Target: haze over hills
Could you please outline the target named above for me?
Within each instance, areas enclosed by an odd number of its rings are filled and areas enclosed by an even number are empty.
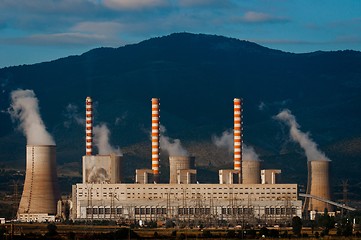
[[[210,171],[225,167],[231,167],[232,156],[224,149],[217,149],[212,143],[212,136],[219,135],[224,131],[233,127],[233,97],[244,98],[244,141],[255,148],[263,162],[263,167],[282,168],[286,181],[306,183],[306,158],[302,150],[289,140],[287,127],[271,118],[286,107],[292,111],[304,132],[309,132],[322,151],[331,159],[335,185],[341,179],[350,179],[356,183],[359,178],[360,160],[361,114],[361,53],[354,51],[318,52],[302,54],[287,53],[267,48],[250,42],[219,36],[183,33],[146,40],[137,44],[116,48],[97,48],[78,56],[73,56],[49,62],[0,69],[1,102],[0,161],[8,165],[25,167],[25,140],[15,127],[6,111],[9,106],[9,93],[18,88],[34,90],[39,100],[41,116],[57,144],[57,160],[60,165],[81,162],[81,156],[85,153],[84,127],[76,123],[73,116],[84,117],[85,96],[91,96],[95,102],[95,124],[105,122],[111,131],[111,143],[122,148],[129,179],[136,168],[150,167],[150,99],[158,96],[161,100],[161,122],[167,129],[167,136],[180,139],[187,151],[196,156],[197,165]],[[162,165],[167,165],[164,153]],[[206,181],[208,177],[200,176],[202,181]],[[163,173],[168,172],[164,166]]]

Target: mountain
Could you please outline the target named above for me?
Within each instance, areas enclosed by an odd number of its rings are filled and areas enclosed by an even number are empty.
[[[287,127],[271,118],[286,107],[295,115],[302,131],[310,133],[311,137],[332,161],[335,187],[342,178],[358,184],[361,153],[358,145],[361,134],[359,123],[361,119],[361,53],[356,51],[315,52],[302,54],[293,54],[267,48],[251,42],[220,36],[184,33],[176,33],[168,36],[153,38],[136,44],[115,48],[98,48],[77,56],[71,56],[53,61],[30,65],[25,65],[0,69],[1,100],[0,107],[3,111],[0,115],[0,161],[7,166],[25,167],[25,147],[26,141],[6,112],[9,105],[9,93],[18,88],[34,90],[38,98],[42,117],[49,131],[57,142],[57,158],[60,165],[80,163],[85,148],[83,127],[76,124],[71,115],[84,116],[85,96],[91,96],[95,102],[95,125],[105,121],[112,132],[110,142],[123,150],[128,179],[132,177],[135,168],[150,167],[150,98],[155,97],[161,98],[161,123],[165,126],[170,137],[180,139],[189,152],[197,157],[197,165],[205,171],[213,171],[215,182],[217,178],[215,171],[221,167],[231,167],[232,156],[225,150],[218,150],[212,143],[212,135],[220,136],[222,132],[233,127],[233,97],[244,98],[244,142],[254,147],[259,154],[264,167],[282,169],[285,181],[306,183],[306,159],[302,150],[289,140]],[[210,174],[204,174],[202,178],[205,182]],[[163,164],[167,165],[166,159],[163,154]],[[163,167],[164,174],[167,169]]]

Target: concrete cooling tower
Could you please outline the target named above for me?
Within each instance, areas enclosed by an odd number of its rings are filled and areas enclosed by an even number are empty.
[[[18,213],[18,218],[22,221],[41,221],[41,218],[47,215],[55,215],[57,208],[57,202],[60,198],[58,186],[56,166],[56,146],[52,145],[27,145],[26,150],[26,174],[23,192],[19,206]]]
[[[172,184],[178,183],[177,178],[178,175],[180,170],[189,170],[194,169],[195,158],[194,157],[182,156],[169,156],[169,160],[170,174],[169,183]]]
[[[245,184],[260,184],[261,182],[260,165],[260,161],[254,160],[246,161],[244,160],[242,164],[242,183]]]
[[[330,191],[329,178],[329,161],[321,160],[316,161],[308,161],[308,167],[309,171],[308,172],[309,175],[308,180],[309,181],[308,186],[308,190],[307,190],[310,195],[316,196],[327,200],[331,199]],[[315,199],[311,199],[308,206],[308,210],[323,212],[326,207],[329,211],[331,210],[330,205],[324,202]]]

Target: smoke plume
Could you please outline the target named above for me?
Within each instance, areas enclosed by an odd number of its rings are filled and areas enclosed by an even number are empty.
[[[220,137],[216,136],[214,136],[212,137],[212,141],[217,147],[221,148],[225,148],[227,149],[229,153],[233,153],[234,145],[233,147],[234,139],[233,134],[233,130],[229,129],[229,130],[224,131]]]
[[[66,106],[66,110],[64,114],[65,118],[67,119],[64,123],[64,125],[66,128],[70,128],[71,124],[74,122],[78,124],[79,125],[85,126],[85,118],[82,118],[78,112],[78,107],[75,105],[70,103]]]
[[[188,156],[188,152],[183,148],[179,139],[172,139],[169,137],[164,135],[166,131],[166,128],[162,125],[160,125],[160,148],[163,150],[167,151],[170,156]]]
[[[317,149],[317,144],[310,138],[308,133],[304,133],[298,129],[300,128],[300,127],[296,120],[295,116],[293,115],[292,114],[290,110],[286,109],[277,114],[274,118],[287,124],[290,128],[290,137],[291,137],[293,141],[297,142],[305,152],[308,161],[315,160],[324,160],[331,161],[325,156],[326,155]]]
[[[39,113],[38,101],[33,90],[24,90],[20,89],[11,92],[11,103],[10,107],[8,111],[10,114],[13,121],[19,120],[19,127],[23,132],[27,140],[27,144],[34,145],[55,145],[55,142],[50,134],[48,133]]]
[[[224,131],[220,137],[216,136],[212,136],[212,141],[217,147],[221,148],[225,148],[227,149],[229,153],[233,153],[234,149],[233,130],[229,129],[229,130]],[[252,146],[247,146],[247,145],[243,143],[242,146],[242,160],[245,161],[260,161],[258,154],[257,154]]]
[[[110,145],[109,140],[110,132],[106,124],[102,123],[100,125],[96,125],[93,129],[94,135],[94,143],[95,145],[98,149],[98,153],[101,155],[105,155],[113,153],[117,155],[121,156],[122,154],[119,148],[120,147],[115,148]]]
[[[93,127],[94,141],[95,146],[98,148],[98,154],[102,155],[115,154],[121,156],[122,156],[122,153],[119,147],[114,147],[109,143],[110,131],[108,127],[104,122],[100,124]],[[72,104],[68,104],[66,108],[65,116],[68,120],[63,123],[65,127],[69,128],[72,123],[74,122],[77,124],[85,127],[85,118],[81,116],[78,112],[78,108],[76,105]],[[92,111],[95,111],[94,107]]]

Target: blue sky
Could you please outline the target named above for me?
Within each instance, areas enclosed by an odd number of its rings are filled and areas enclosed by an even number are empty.
[[[268,47],[296,53],[320,50],[342,50],[346,49],[361,50],[361,0],[220,0],[65,0],[0,0],[0,67],[34,63],[53,60],[71,55],[78,55],[94,48],[103,46],[112,47],[117,47],[141,41],[153,37],[161,36],[176,32],[185,32],[214,34],[252,41]]]

